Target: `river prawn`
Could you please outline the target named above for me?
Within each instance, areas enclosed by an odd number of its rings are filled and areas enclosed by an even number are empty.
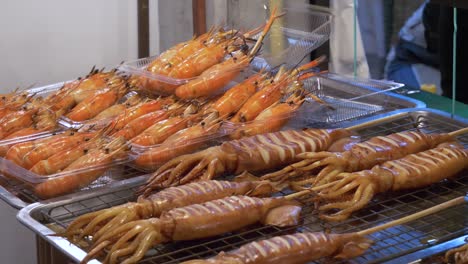
[[[76,105],[66,116],[70,119],[74,121],[84,121],[92,118],[99,114],[102,111],[116,103],[121,97],[123,97],[128,90],[129,87],[127,83],[127,78],[119,76],[114,76],[113,79],[108,82],[108,84],[112,83],[107,89],[101,92],[88,97]]]
[[[303,130],[289,130],[257,135],[236,140],[226,141],[222,145],[213,147],[191,154],[180,156],[169,161],[160,167],[147,182],[146,186],[141,189],[146,193],[154,189],[167,187],[202,179],[212,179],[226,173],[231,173],[238,174],[245,171],[254,172],[270,170],[295,162],[297,154],[309,151],[318,151],[325,150],[332,146],[333,142],[345,137],[349,137],[349,132],[343,129],[330,130],[324,129],[305,129]]]
[[[16,111],[27,104],[28,103],[33,100],[35,95],[27,92],[19,92],[15,90],[11,93],[6,95],[3,95],[0,100],[1,104],[0,105],[0,118],[4,117],[6,115]]]
[[[110,125],[114,131],[120,130],[133,120],[148,113],[157,111],[167,107],[175,103],[176,102],[174,97],[166,97],[164,98],[159,98],[154,100],[150,99],[140,103],[135,106],[128,109],[124,111],[114,118]]]
[[[151,194],[146,197],[140,196],[137,202],[131,202],[117,206],[82,215],[73,221],[62,235],[67,237],[71,241],[77,241],[86,236],[91,235],[94,242],[98,240],[101,236],[126,223],[137,220],[159,217],[164,212],[176,208],[199,203],[206,202],[234,195],[263,196],[267,196],[277,191],[276,187],[271,183],[267,181],[252,181],[234,182],[209,180],[207,181],[201,181],[176,187],[171,187],[156,193]]]
[[[57,128],[58,124],[56,114],[46,109],[38,109],[40,108],[34,110],[32,116],[28,115],[24,117],[25,119],[13,117],[17,120],[10,120],[13,124],[13,126],[17,126],[10,130],[7,136],[6,136],[1,140],[6,141],[0,147],[0,156],[3,157],[7,154],[8,150],[17,143],[16,140],[25,140],[29,136],[34,136],[46,132],[53,131]],[[7,121],[5,125],[9,124]]]
[[[232,87],[227,91],[217,100],[213,103],[212,110],[217,111],[220,116],[224,116],[228,117],[233,114],[237,112],[242,106],[259,88],[259,84],[266,79],[267,75],[263,73],[258,73],[253,75],[236,85]]]
[[[57,92],[52,94],[45,98],[44,102],[54,111],[58,112],[61,115],[66,113],[75,106],[87,98],[94,95],[104,89],[109,85],[109,82],[116,73],[116,70],[112,70],[107,72],[93,68],[90,73],[84,78],[78,78],[77,80],[64,84],[62,88]]]
[[[288,226],[293,226],[298,224],[301,211],[301,207],[289,197],[261,198],[246,196],[231,196],[203,203],[190,205],[173,209],[162,213],[159,218],[153,218],[126,223],[106,233],[95,242],[91,250],[82,262],[86,262],[105,248],[109,248],[105,263],[135,263],[142,258],[148,249],[154,246],[166,242],[199,239],[238,230],[256,223],[283,227]]]
[[[56,177],[52,177],[38,184],[33,188],[36,195],[43,199],[46,199],[63,195],[84,187],[88,185],[101,176],[108,168],[107,166],[115,159],[122,158],[128,148],[126,140],[122,138],[118,138],[110,142],[86,151],[86,153],[75,160],[65,168],[63,170],[63,175],[56,175]],[[70,171],[70,175],[66,173]]]
[[[135,137],[154,124],[166,119],[171,115],[171,111],[165,110],[159,110],[152,112],[148,113],[137,118],[130,122],[119,130],[112,133],[112,137],[123,137],[129,140]]]
[[[28,170],[41,160],[45,160],[56,153],[58,148],[61,151],[65,151],[73,148],[88,141],[92,138],[96,136],[96,132],[81,132],[69,131],[49,138],[38,140],[38,142],[33,141],[20,144],[9,150],[5,158],[11,160],[20,166]]]
[[[273,9],[270,18],[253,48],[246,54],[242,51],[237,52],[226,60],[218,64],[215,64],[203,71],[200,76],[176,88],[175,93],[177,97],[184,99],[191,99],[213,95],[235,78],[243,70],[249,65],[253,57],[258,51],[265,36],[271,27],[276,18],[283,15],[276,16],[276,9]]]
[[[271,78],[263,82],[258,91],[248,99],[230,120],[232,122],[238,123],[239,122],[246,122],[254,120],[259,114],[267,108],[280,100],[290,87],[290,85],[296,81],[299,74],[302,71],[321,64],[327,57],[322,56],[308,63],[290,71],[284,71],[281,68],[274,78]],[[293,84],[292,88],[296,88],[298,86]]]
[[[290,119],[292,117],[305,101],[305,95],[299,91],[294,93],[290,96],[283,102],[279,102],[275,103],[260,113],[254,120],[250,122],[245,124],[241,124],[239,128],[235,130],[231,135],[230,133],[230,138],[234,139],[238,139],[247,136],[254,136],[252,135],[267,133],[279,131]]]
[[[329,221],[340,221],[346,219],[354,212],[362,208],[368,204],[375,194],[384,192],[420,188],[425,187],[438,182],[444,179],[455,176],[459,172],[468,168],[468,150],[458,147],[451,146],[447,147],[440,147],[431,149],[414,154],[411,154],[399,159],[387,161],[368,170],[364,170],[357,172],[347,173],[343,172],[333,176],[329,179],[327,184],[323,184],[309,189],[318,193],[316,199],[319,205],[318,210],[321,212],[320,217]]]
[[[23,109],[13,112],[7,115],[0,119],[0,139],[3,139],[9,135],[24,128],[31,126],[34,122],[34,117],[40,109],[36,107],[32,107],[24,106]]]
[[[125,101],[121,103],[117,103],[105,109],[98,114],[90,120],[96,121],[103,120],[108,120],[114,118],[130,109],[134,107],[137,107],[144,99],[137,94],[131,94]]]
[[[149,72],[165,76],[169,76],[175,67],[176,68],[189,57],[192,57],[201,50],[208,47],[206,43],[211,43],[210,38],[216,34],[216,29],[212,28],[209,32],[185,42],[180,43],[164,52],[148,65],[146,69]],[[144,77],[140,77],[140,81],[145,90],[146,89],[152,92],[156,92],[165,95],[172,94],[176,86],[174,85]]]
[[[174,116],[156,123],[145,130],[132,139],[131,142],[142,146],[148,146],[162,143],[166,139],[176,132],[189,126],[191,121],[192,122],[198,118],[199,118],[199,115],[192,115],[188,116]]]
[[[217,117],[217,114],[212,114],[194,126],[192,126],[181,130],[169,137],[163,142],[160,145],[152,147],[146,150],[141,154],[138,155],[134,162],[140,167],[147,169],[155,169],[162,165],[168,161],[181,155],[187,154],[196,150],[198,150],[204,145],[206,140],[218,133],[221,126],[221,119],[213,118],[213,116]]]
[[[98,136],[96,136],[82,144],[80,144],[73,148],[59,151],[54,154],[46,159],[37,162],[34,166],[30,168],[30,171],[39,175],[50,175],[55,174],[60,172],[76,160],[84,155],[91,149],[101,146],[105,143],[104,139]]]

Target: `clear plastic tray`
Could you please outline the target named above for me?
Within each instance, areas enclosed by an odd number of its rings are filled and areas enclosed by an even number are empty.
[[[96,130],[101,129],[109,124],[115,117],[106,118],[100,119],[90,119],[83,121],[75,121],[71,119],[66,116],[61,116],[60,119],[62,122],[63,126],[67,127],[68,128],[78,129],[89,130]],[[123,103],[130,97],[137,94],[133,91],[128,93],[117,101],[114,105]]]
[[[58,123],[60,127],[65,129],[68,128],[88,130],[91,129],[97,130],[103,127],[111,121],[112,121],[112,118],[96,120],[76,121],[72,120],[65,116],[59,116],[58,119]],[[64,84],[74,81],[75,80],[60,82],[53,84],[33,88],[26,90],[27,93],[35,96],[36,97],[45,97],[51,94],[56,92],[62,88]],[[126,94],[126,95],[116,102],[116,104],[121,103],[131,96],[136,94],[136,92],[132,91]]]
[[[283,23],[274,23],[264,42],[259,58],[263,59],[267,62],[263,67],[272,68],[280,65],[284,65],[288,68],[293,68],[306,56],[326,42],[330,38],[332,19],[331,11],[327,8],[307,4],[289,3],[285,3],[283,10],[286,14],[279,20]],[[238,26],[247,26],[240,21]]]
[[[334,74],[326,74],[304,80],[304,85],[307,90],[313,93],[326,102],[330,104],[333,108],[326,107],[318,104],[304,104],[304,112],[309,113],[316,113],[302,116],[302,122],[309,125],[320,126],[324,124],[328,126],[346,121],[356,120],[376,114],[391,112],[400,109],[426,107],[424,103],[410,98],[398,95],[392,92],[400,88],[404,85],[390,81],[385,81],[347,77]]]
[[[0,156],[4,155],[7,147],[17,143],[20,142],[29,140],[32,138],[41,137],[60,130],[65,129],[63,128],[67,126],[59,119],[61,118],[57,118],[54,122],[55,126],[50,128],[51,129],[45,130],[45,129],[39,132],[39,130],[36,130],[35,133],[31,133],[27,135],[21,136],[17,134],[14,133],[18,132],[22,131],[21,130],[30,128],[35,126],[35,122],[29,126],[27,127],[22,128],[18,131],[14,132],[2,139],[0,139]],[[40,112],[41,111],[46,111],[51,115],[55,115],[54,112],[50,111],[49,109],[41,108]]]
[[[371,116],[375,114],[391,112],[400,109],[425,107],[426,105],[422,102],[391,93],[391,92],[404,86],[402,84],[389,81],[384,81],[365,79],[359,79],[332,74],[324,74],[303,80],[303,85],[304,89],[314,94],[329,105],[324,105],[317,102],[307,96],[305,101],[295,112],[278,117],[274,120],[258,120],[242,123],[234,123],[227,121],[223,124],[224,133],[238,135],[239,133],[249,129],[255,129],[262,131],[273,122],[280,122],[284,124],[282,128],[293,129],[297,129],[305,127],[322,127],[339,126],[342,122],[355,120]]]
[[[318,8],[314,6],[306,4],[285,8],[286,15],[282,19],[282,26],[276,26],[274,24],[272,29],[274,33],[269,32],[264,40],[264,46],[260,52],[251,64],[254,65],[254,69],[265,68],[271,68],[284,63],[287,67],[293,67],[305,56],[328,40],[330,33],[332,16],[327,8]],[[145,69],[158,55],[149,57],[123,63],[119,68],[123,72],[174,85],[182,85],[195,78],[182,79],[174,78],[159,74],[155,74]],[[236,22],[236,28],[255,28],[264,22],[260,15],[257,25],[243,25],[241,20],[239,26]],[[307,26],[301,25],[296,25],[294,18],[300,17],[302,21],[307,21]],[[278,43],[282,43],[280,47],[274,47],[269,43]],[[227,28],[234,28],[232,25]]]
[[[124,167],[131,161],[131,157],[126,154],[114,158],[111,162],[103,164],[98,164],[94,166],[84,167],[74,170],[61,172],[49,175],[39,175],[24,168],[5,158],[0,158],[0,177],[4,180],[11,180],[23,183],[25,188],[29,189],[37,196],[42,199],[65,195],[65,193],[46,197],[36,192],[35,187],[47,181],[60,179],[63,180],[69,177],[76,177],[84,173],[100,172],[101,176],[97,177],[88,187],[86,186],[77,187],[73,192],[78,190],[95,187],[96,185],[101,186],[116,179],[121,179],[126,177]],[[58,131],[60,132],[44,134],[39,136],[34,136],[24,140],[16,142],[17,143],[36,140],[38,139],[45,138],[65,132],[66,131]],[[63,182],[58,183],[63,185]],[[0,147],[3,146],[1,143]]]
[[[129,154],[131,158],[130,166],[143,171],[151,172],[171,159],[183,155],[192,153],[219,144],[219,142],[224,140],[229,133],[229,129],[223,128],[221,122],[218,127],[203,135],[195,137],[187,141],[165,142],[156,145],[146,146],[132,144],[132,148]],[[149,155],[150,151],[154,153],[153,159],[152,157],[143,155]]]
[[[146,70],[146,68],[152,61],[158,57],[157,55],[151,57],[139,59],[134,61],[127,62],[123,64],[119,67],[119,70],[135,76],[140,76],[143,80],[158,81],[169,84],[179,86],[187,83],[190,81],[197,79],[197,77],[182,79],[174,78],[159,74],[156,74]],[[258,58],[254,58],[249,67],[241,71],[241,74],[234,80],[239,80],[247,76],[252,73],[254,69],[261,68],[266,66],[265,60]],[[152,92],[159,95],[169,95],[161,93]],[[255,67],[251,66],[255,64]]]

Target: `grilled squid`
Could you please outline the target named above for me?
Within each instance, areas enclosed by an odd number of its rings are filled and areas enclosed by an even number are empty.
[[[231,196],[225,198],[207,202],[202,204],[196,204],[178,208],[162,213],[160,217],[130,222],[116,228],[106,233],[98,239],[90,252],[83,262],[87,261],[105,248],[109,250],[105,261],[111,263],[122,261],[122,263],[135,263],[143,257],[147,250],[156,245],[164,242],[199,239],[222,234],[240,229],[256,223],[278,226],[290,226],[298,224],[301,207],[286,197],[266,198],[260,198],[245,196]]]
[[[275,264],[292,263],[297,264],[306,263],[310,261],[332,256],[338,259],[349,259],[361,255],[369,248],[371,241],[356,233],[342,234],[308,233],[298,233],[290,235],[279,236],[264,240],[249,243],[235,250],[228,252],[223,252],[211,258],[204,260],[193,260],[182,263],[185,264]]]
[[[319,209],[322,213],[321,217],[331,221],[339,221],[348,218],[352,212],[356,211],[364,207],[372,199],[375,194],[390,191],[395,191],[409,189],[421,188],[453,176],[464,169],[468,168],[468,150],[452,146],[429,149],[415,154],[411,154],[400,159],[385,162],[370,169],[352,173],[341,173],[330,178],[330,183],[311,188],[318,192]]]
[[[378,136],[352,146],[349,150],[342,152],[310,152],[298,154],[298,158],[302,161],[290,165],[279,171],[262,176],[262,179],[276,180],[289,179],[300,176],[313,171],[317,168],[322,168],[314,179],[298,182],[295,184],[302,185],[309,183],[316,185],[326,183],[328,179],[342,172],[353,172],[372,168],[374,166],[390,160],[398,159],[410,154],[416,153],[433,148],[441,143],[454,140],[454,136],[447,134],[427,134],[415,131],[407,131],[383,136]]]
[[[176,208],[218,199],[234,195],[265,196],[277,191],[274,185],[267,181],[254,181],[234,182],[209,180],[196,182],[176,187],[171,187],[146,197],[140,196],[137,202],[132,202],[82,215],[73,221],[68,227],[64,235],[71,241],[78,241],[85,236],[92,235],[92,240],[97,240],[104,234],[128,222],[155,217],[159,217],[164,212]]]
[[[291,163],[297,161],[296,154],[312,151],[320,151],[328,149],[334,142],[342,138],[349,136],[349,131],[342,129],[331,130],[327,129],[306,129],[302,130],[292,130],[263,134],[232,141],[225,142],[220,146],[215,146],[199,152],[178,157],[168,162],[158,169],[149,180],[144,190],[149,191],[153,189],[187,183],[196,180],[204,180],[211,179],[226,173],[233,173],[238,174],[246,171],[255,172],[274,169]]]

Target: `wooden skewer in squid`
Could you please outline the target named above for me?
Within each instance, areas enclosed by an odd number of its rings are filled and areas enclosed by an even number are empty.
[[[377,136],[363,142],[354,144],[347,150],[343,152],[332,152],[328,151],[299,153],[297,158],[302,160],[288,166],[279,171],[264,175],[261,179],[278,181],[307,175],[318,168],[321,168],[316,177],[305,179],[307,180],[292,183],[293,187],[301,186],[312,183],[315,185],[325,184],[332,178],[342,172],[353,172],[372,168],[374,166],[390,160],[398,159],[410,154],[431,149],[445,142],[455,141],[456,136],[466,133],[468,133],[468,128],[464,128],[450,133],[428,134],[417,131],[408,131],[396,133],[385,136]]]
[[[184,264],[228,264],[232,263],[241,264],[260,264],[267,263],[272,264],[291,263],[300,264],[326,257],[332,257],[336,259],[348,259],[362,255],[370,246],[372,242],[364,236],[395,226],[403,224],[435,213],[451,207],[465,203],[465,197],[459,197],[449,201],[419,212],[384,224],[354,233],[336,234],[329,234],[321,232],[314,233],[310,232],[298,233],[282,236],[278,236],[264,240],[257,241],[249,243],[235,250],[226,253],[222,252],[211,258],[204,260],[193,260],[182,263]]]

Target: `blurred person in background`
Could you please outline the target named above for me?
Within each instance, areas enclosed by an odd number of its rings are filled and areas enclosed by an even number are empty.
[[[446,5],[443,5],[427,0],[420,6],[406,22],[398,34],[400,38],[398,44],[391,49],[387,58],[386,73],[386,78],[392,80],[406,84],[408,89],[418,90],[424,85],[435,85],[437,93],[448,97],[452,97],[452,66],[453,24],[453,8]],[[468,90],[464,87],[468,82],[468,50],[465,48],[468,43],[468,10],[462,9],[458,9],[457,52],[457,79],[456,77],[457,90],[456,99],[461,102],[468,103]]]
[[[406,21],[404,25],[399,32],[399,40],[396,46],[392,47],[387,57],[387,64],[385,70],[387,80],[388,79],[403,83],[411,90],[419,90],[423,84],[431,84],[436,86],[438,95],[442,93],[440,82],[440,77],[438,57],[437,53],[433,50],[433,44],[428,44],[425,36],[426,26],[423,22],[423,13],[429,1],[425,1]]]
[[[454,29],[453,22],[453,8],[445,4],[440,4],[430,1],[426,6],[423,16],[425,22],[428,26],[426,33],[426,38],[430,44],[429,49],[438,54],[439,62],[439,68],[441,76],[441,86],[443,91],[442,95],[452,98],[452,73],[453,43],[453,33]],[[456,88],[456,100],[464,103],[468,103],[468,48],[468,9],[457,8],[457,47]]]

